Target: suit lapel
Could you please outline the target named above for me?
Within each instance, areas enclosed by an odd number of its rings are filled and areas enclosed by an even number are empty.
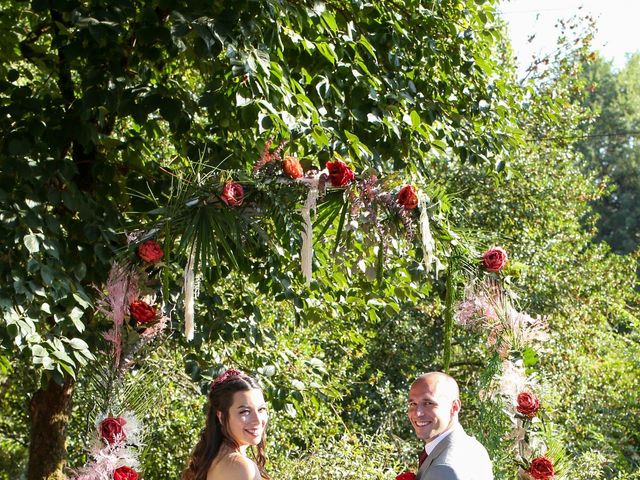
[[[426,478],[425,473],[432,463],[455,441],[457,436],[464,433],[459,425],[453,429],[449,435],[440,442],[428,456],[419,469],[417,473],[417,478],[422,480]]]

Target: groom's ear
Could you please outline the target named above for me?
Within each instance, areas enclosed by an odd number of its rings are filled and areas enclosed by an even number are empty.
[[[454,399],[456,400],[453,400],[451,408],[451,414],[452,416],[457,415],[461,408],[461,401],[458,399]]]

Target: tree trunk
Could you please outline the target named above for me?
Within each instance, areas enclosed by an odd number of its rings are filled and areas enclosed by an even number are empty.
[[[71,378],[66,378],[63,385],[59,385],[51,378],[44,389],[39,389],[34,395],[30,403],[31,423],[31,434],[29,450],[28,480],[64,480],[63,468],[66,460],[66,428],[70,419],[74,382]]]

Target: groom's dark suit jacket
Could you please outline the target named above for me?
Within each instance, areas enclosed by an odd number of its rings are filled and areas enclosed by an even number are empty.
[[[417,480],[493,480],[492,465],[486,449],[473,437],[467,435],[461,426],[457,425],[452,432],[437,445],[418,470],[417,475]]]

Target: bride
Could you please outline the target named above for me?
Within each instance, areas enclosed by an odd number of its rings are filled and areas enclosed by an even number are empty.
[[[237,370],[230,369],[223,373],[212,383],[209,394],[209,405],[205,427],[192,453],[188,466],[183,472],[182,480],[257,480],[270,479],[265,470],[265,434],[267,419],[267,410],[262,391],[256,380]],[[255,462],[247,456],[247,451],[251,445],[256,447],[254,452]]]

